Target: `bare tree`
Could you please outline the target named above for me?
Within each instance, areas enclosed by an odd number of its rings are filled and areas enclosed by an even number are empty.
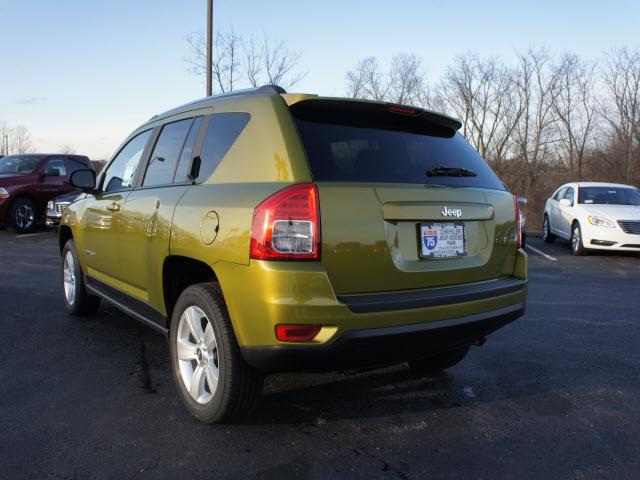
[[[514,130],[515,153],[521,164],[521,191],[528,193],[536,189],[539,177],[544,173],[544,164],[550,161],[559,138],[556,126],[556,120],[554,107],[557,94],[558,73],[551,68],[549,54],[546,49],[531,49],[525,53],[519,55],[519,65],[513,72],[512,80],[516,90],[518,99],[518,122]]]
[[[630,183],[634,180],[640,153],[640,48],[631,49],[624,48],[615,48],[608,52],[601,72],[606,94],[606,98],[600,102],[600,110],[608,128],[606,133],[613,147],[603,156],[610,164],[618,169],[618,174],[625,182]],[[611,153],[616,157],[611,159]]]
[[[356,98],[369,99],[379,101],[383,101],[387,100],[387,89],[385,75],[381,69],[375,57],[368,57],[358,62],[355,69],[346,73],[347,85],[347,97]]]
[[[471,52],[455,59],[453,64],[447,69],[437,88],[437,105],[442,109],[462,119],[462,133],[486,159],[497,165],[506,159],[512,140],[512,134],[519,120],[518,103],[509,69],[493,58],[483,60]]]
[[[592,139],[596,124],[595,119],[596,108],[594,98],[594,65],[586,62],[573,53],[566,53],[561,58],[558,64],[554,67],[557,78],[554,107],[558,120],[558,127],[560,131],[560,147],[563,152],[560,159],[567,158],[569,171],[572,177],[580,181],[583,176],[583,165],[587,147]]]
[[[299,82],[306,74],[301,72],[295,74],[295,70],[299,63],[301,55],[300,52],[296,52],[289,49],[283,41],[275,42],[271,42],[265,34],[263,39],[262,48],[262,61],[266,75],[269,84],[279,85],[287,88]]]
[[[275,84],[288,88],[299,82],[306,74],[299,70],[301,56],[300,52],[289,49],[284,41],[273,41],[265,34],[262,42],[258,45],[253,36],[247,39],[232,30],[220,31],[215,37],[212,66],[212,75],[216,91],[223,93],[232,91],[243,86],[256,86],[264,83]],[[187,36],[187,44],[191,55],[185,59],[190,73],[197,75],[206,75],[206,41],[202,33],[195,33]]]
[[[75,149],[72,145],[68,144],[64,144],[59,147],[59,153],[63,154],[67,154],[71,155],[76,153]]]
[[[11,130],[9,137],[9,153],[13,154],[17,154],[28,153],[32,151],[32,142],[29,130],[25,126],[19,125]]]
[[[355,68],[346,74],[347,86],[347,97],[358,98],[421,106],[426,106],[429,101],[428,91],[426,87],[426,70],[423,66],[421,59],[414,54],[397,54],[392,59],[388,71],[383,71],[375,57],[368,57],[358,62]]]
[[[427,75],[425,70],[419,57],[414,54],[398,54],[392,58],[389,75],[388,84],[388,94],[391,100],[395,103],[417,105],[424,105],[427,101],[427,92],[425,81]]]
[[[0,124],[0,155],[8,155],[10,147],[9,141],[10,129],[6,122],[2,121]]]

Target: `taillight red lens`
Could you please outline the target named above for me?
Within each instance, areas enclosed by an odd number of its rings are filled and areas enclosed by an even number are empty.
[[[514,203],[515,209],[515,232],[516,248],[522,248],[522,232],[521,217],[520,206],[517,200],[517,196],[513,196]]]
[[[321,326],[315,325],[276,325],[276,336],[278,340],[283,341],[297,342],[310,341],[317,335],[321,328]]]
[[[265,200],[255,208],[251,232],[250,258],[260,260],[316,260],[320,258],[320,220],[318,188],[315,183],[294,184],[277,192]]]

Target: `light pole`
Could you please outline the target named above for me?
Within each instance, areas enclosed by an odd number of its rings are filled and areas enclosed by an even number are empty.
[[[206,82],[206,95],[211,97],[212,93],[212,26],[212,18],[213,0],[207,0],[207,64],[206,73],[207,77]]]

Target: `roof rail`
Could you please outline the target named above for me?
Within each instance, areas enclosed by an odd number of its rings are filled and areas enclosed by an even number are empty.
[[[214,95],[190,102],[174,108],[160,114],[155,115],[150,118],[149,121],[155,120],[159,118],[173,113],[186,107],[195,107],[200,104],[215,99],[225,98],[238,96],[262,94],[285,94],[287,93],[285,89],[277,85],[268,84],[259,87],[237,90],[230,92]]]

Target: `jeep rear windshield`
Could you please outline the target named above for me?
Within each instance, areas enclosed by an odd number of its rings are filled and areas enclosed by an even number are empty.
[[[292,105],[291,109],[309,162],[313,178],[317,181],[342,182],[435,184],[451,186],[463,186],[505,190],[505,186],[481,157],[457,131],[455,121],[432,113],[415,110],[416,116],[393,112],[388,105],[362,102],[343,102],[323,100],[308,100]]]

